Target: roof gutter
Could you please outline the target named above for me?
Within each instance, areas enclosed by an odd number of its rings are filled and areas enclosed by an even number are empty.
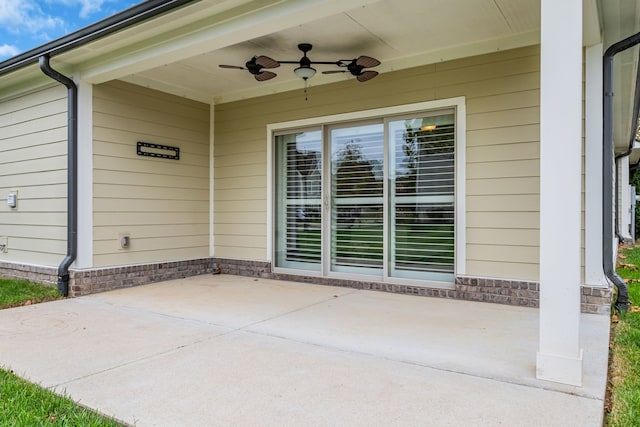
[[[0,76],[38,62],[40,57],[44,55],[51,57],[63,53],[141,22],[177,8],[201,0],[148,0],[102,20],[38,47],[18,55],[0,63]]]
[[[77,157],[78,135],[77,117],[78,113],[78,89],[74,81],[51,68],[49,55],[45,54],[39,58],[39,65],[43,73],[66,86],[68,91],[68,107],[67,111],[68,119],[67,131],[68,135],[67,166],[67,252],[66,256],[58,268],[58,280],[57,284],[58,290],[63,296],[68,296],[69,290],[69,268],[77,256],[77,190],[78,186],[77,173]]]
[[[614,159],[613,124],[613,60],[615,55],[640,43],[640,32],[612,45],[606,50],[603,60],[603,180],[603,267],[605,275],[611,280],[618,290],[615,308],[619,311],[628,311],[629,306],[628,289],[623,279],[615,273],[613,242],[613,208],[612,204],[613,196],[613,185],[614,173],[613,169]],[[636,80],[636,92],[634,102],[634,115],[637,124],[638,84]],[[635,133],[635,127],[632,125],[632,132]]]

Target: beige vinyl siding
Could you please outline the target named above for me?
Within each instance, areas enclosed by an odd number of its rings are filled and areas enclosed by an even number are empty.
[[[267,259],[267,149],[266,124],[341,113],[462,96],[466,97],[467,116],[466,155],[466,189],[467,249],[466,274],[472,275],[533,280],[538,280],[539,243],[539,47],[530,47],[430,65],[401,71],[383,73],[371,82],[359,83],[353,79],[321,87],[310,86],[306,102],[301,81],[299,90],[249,100],[217,105],[215,111],[214,166],[215,255],[221,257],[257,259]]]
[[[94,181],[93,189],[94,229],[94,266],[108,266],[209,257],[209,105],[181,98],[121,82],[111,82],[94,87],[93,143]],[[137,141],[180,147],[180,161],[140,156],[136,154]],[[121,249],[118,233],[130,233],[130,249]]]
[[[36,265],[57,266],[66,255],[67,140],[67,92],[63,86],[54,85],[24,95],[0,102],[0,237],[8,237],[8,253],[0,253],[0,261],[16,262]],[[7,193],[18,191],[17,209],[7,207]]]

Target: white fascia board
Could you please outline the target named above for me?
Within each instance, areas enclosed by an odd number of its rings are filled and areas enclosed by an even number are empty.
[[[32,66],[28,67],[15,71],[16,72],[1,77],[2,83],[0,86],[0,101],[12,99],[46,87],[58,85],[60,84],[43,73],[36,63]],[[64,75],[69,75],[73,73],[69,67],[53,67]]]
[[[101,83],[177,61],[249,40],[321,18],[341,13],[376,2],[376,0],[258,0],[193,24],[190,29],[183,28],[169,32],[163,38],[157,37],[132,47],[126,51],[119,51],[102,57],[95,62],[90,62],[79,67],[81,71],[83,80],[94,83]]]

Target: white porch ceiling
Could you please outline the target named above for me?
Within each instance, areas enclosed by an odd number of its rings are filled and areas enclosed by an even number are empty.
[[[297,46],[301,41],[314,44],[308,57],[317,61],[334,61],[368,55],[383,62],[376,70],[382,73],[432,63],[540,43],[540,0],[200,0],[171,12],[52,57],[52,66],[68,74],[73,73],[85,81],[95,84],[118,79],[200,101],[218,103],[260,96],[303,87],[303,82],[293,74],[294,65],[283,65],[275,70],[279,77],[259,83],[246,71],[218,68],[220,64],[242,65],[254,55],[265,55],[278,60],[298,60],[302,55]],[[599,42],[602,27],[615,26],[618,30],[613,40],[632,34],[637,24],[639,0],[584,0],[583,37],[586,45]],[[6,84],[0,93],[6,96],[37,79],[45,80],[36,64],[4,77]],[[318,74],[308,81],[311,87],[352,78],[348,73],[327,75]],[[317,65],[318,72],[333,67]],[[362,85],[375,84],[375,79]],[[606,39],[605,47],[612,41]]]
[[[410,0],[326,1],[302,0],[290,1],[204,0],[182,10],[164,24],[161,17],[153,26],[146,24],[84,47],[83,54],[65,55],[61,59],[74,63],[91,64],[82,73],[97,82],[114,78],[207,102],[224,102],[304,87],[303,82],[293,74],[294,65],[284,65],[274,70],[279,76],[267,82],[258,82],[246,71],[218,68],[219,64],[242,65],[254,55],[265,55],[275,59],[297,61],[303,54],[296,48],[301,41],[314,44],[308,57],[317,61],[334,61],[366,55],[379,59],[383,64],[375,69],[384,72],[460,57],[539,43],[540,0]],[[209,25],[212,31],[203,34],[198,42],[189,44],[181,51],[179,42],[156,49],[156,61],[146,59],[128,68],[134,72],[102,70],[98,52],[121,45],[126,58],[132,50],[123,46],[134,41],[140,43],[140,50],[167,29],[194,26],[195,18],[215,11],[218,16],[231,8],[237,10],[258,11],[252,19],[237,23],[238,30],[231,36],[215,29],[220,28],[220,21],[201,19],[200,24]],[[314,15],[300,13],[289,16],[269,11],[286,3],[304,8],[306,3]],[[323,75],[319,73],[308,81],[311,86],[352,78],[347,74]],[[270,19],[279,24],[265,27],[265,19]],[[318,72],[336,67],[317,65]],[[128,69],[124,61],[122,70]]]

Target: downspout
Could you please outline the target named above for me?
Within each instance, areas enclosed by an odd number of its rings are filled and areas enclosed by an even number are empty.
[[[612,204],[614,151],[613,136],[613,59],[616,54],[634,46],[640,43],[640,32],[608,47],[603,58],[603,180],[603,267],[605,275],[611,280],[618,290],[615,308],[619,311],[628,311],[629,306],[628,289],[623,279],[615,273],[613,242],[613,208]]]
[[[57,284],[58,290],[63,296],[68,296],[69,290],[69,268],[77,256],[77,161],[78,129],[77,125],[78,105],[78,90],[76,85],[73,80],[63,75],[57,71],[51,68],[49,55],[46,54],[39,57],[39,65],[43,73],[67,87],[68,110],[67,141],[68,149],[67,160],[67,252],[66,256],[58,267],[58,280]]]

